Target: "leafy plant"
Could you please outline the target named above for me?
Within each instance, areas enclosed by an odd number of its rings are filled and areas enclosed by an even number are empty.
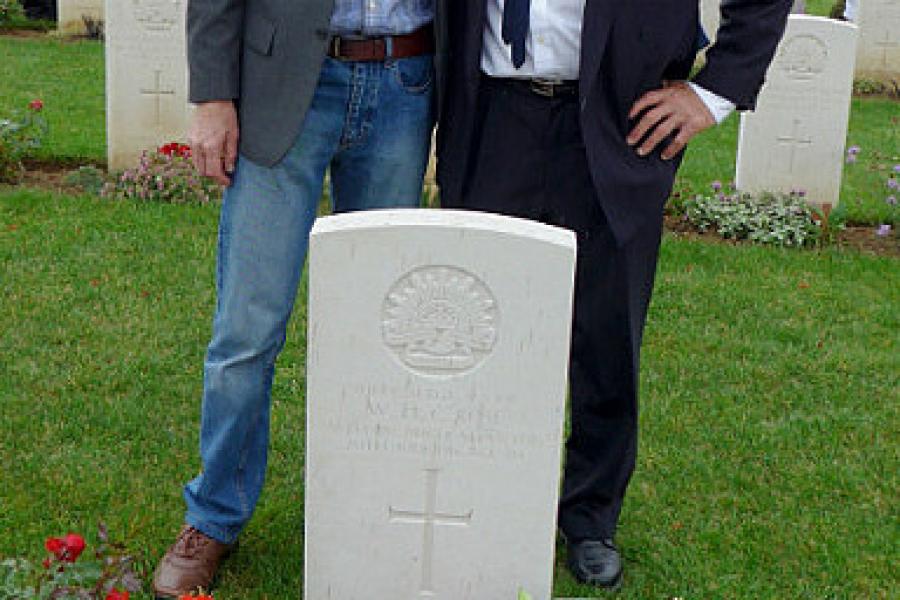
[[[101,19],[88,15],[83,15],[82,19],[85,29],[85,37],[92,40],[103,40],[105,36],[105,22]]]
[[[100,195],[111,199],[182,204],[196,203],[205,204],[218,197],[220,189],[213,181],[201,177],[192,164],[189,146],[174,142],[161,147],[155,152],[144,152],[136,168],[126,170],[112,181],[105,184]]]
[[[47,556],[39,566],[25,559],[17,558],[0,562],[0,598],[20,600],[48,600],[63,599],[96,600],[129,600],[129,594],[142,591],[143,585],[136,571],[136,559],[125,553],[123,545],[110,542],[105,526],[101,523],[98,529],[99,544],[92,556],[79,560],[87,545],[84,538],[80,534],[70,533],[64,536],[47,538],[45,542]]]
[[[726,239],[746,240],[767,244],[798,247],[813,244],[821,238],[821,219],[816,219],[814,210],[807,204],[804,191],[796,191],[789,194],[777,193],[765,193],[758,195],[737,192],[732,185],[727,193],[722,191],[721,184],[715,182],[712,195],[697,195],[685,202],[685,218],[701,231],[713,230]]]
[[[25,12],[19,0],[0,0],[0,27],[6,27],[25,20],[26,18]]]
[[[9,119],[0,119],[0,183],[17,183],[21,178],[23,171],[22,159],[31,151],[40,147],[44,138],[49,131],[46,122],[40,114],[45,104],[39,99],[35,99],[29,103],[28,110],[15,112]]]
[[[96,195],[100,194],[107,180],[107,176],[105,172],[92,165],[86,165],[78,168],[67,173],[63,180],[64,185],[89,194]]]

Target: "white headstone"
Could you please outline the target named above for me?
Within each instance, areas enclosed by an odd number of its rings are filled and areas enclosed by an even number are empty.
[[[718,29],[721,23],[721,15],[720,11],[723,0],[701,0],[700,5],[700,13],[701,23],[706,34],[710,41],[710,45],[714,43],[716,39]],[[805,0],[794,0],[792,9],[792,13],[801,14],[805,13]],[[705,50],[701,53],[701,57],[705,55]]]
[[[342,215],[319,220],[311,238],[307,415],[305,599],[514,599],[520,586],[537,600],[550,599],[552,578],[575,257],[573,233],[525,220],[464,211],[396,210]]]
[[[104,0],[57,0],[57,23],[59,32],[68,35],[82,35],[87,33],[85,18],[100,22],[104,21]]]
[[[187,96],[187,72],[185,22],[187,0],[107,0],[106,44],[107,136],[109,169],[114,170],[134,166],[143,150],[151,150],[168,141],[185,141],[190,111]]]
[[[856,68],[857,76],[879,79],[900,79],[900,0],[863,0],[860,4],[856,22],[860,29]]]
[[[857,27],[853,24],[820,17],[792,15],[761,92],[755,113],[742,113],[738,147],[736,183],[739,190],[752,192],[805,190],[810,203],[838,205],[851,98]]]

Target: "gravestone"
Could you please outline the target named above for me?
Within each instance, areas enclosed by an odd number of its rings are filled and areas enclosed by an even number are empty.
[[[900,0],[865,0],[860,3],[856,20],[860,30],[856,66],[856,76],[883,80],[897,80],[900,76]]]
[[[395,210],[348,214],[318,220],[311,236],[307,415],[305,599],[514,599],[519,586],[538,600],[549,600],[551,592],[576,243],[571,232],[528,221],[465,211]]]
[[[187,95],[187,69],[185,32],[186,0],[107,0],[106,46],[107,134],[108,161],[111,171],[134,166],[142,151],[154,149],[167,141],[185,141],[190,111]]]
[[[58,32],[67,35],[82,35],[87,33],[85,18],[100,22],[104,21],[104,0],[58,0],[57,7],[57,16]]]
[[[852,24],[820,17],[792,15],[761,92],[755,113],[742,113],[738,147],[736,183],[739,190],[752,192],[805,190],[810,203],[838,205],[851,98],[857,27]]]
[[[710,41],[710,45],[715,42],[717,31],[721,22],[720,8],[723,0],[701,0],[700,5],[700,13],[701,23]],[[805,13],[805,0],[794,0],[792,9],[792,13],[799,14]],[[705,50],[701,53],[701,57],[705,55]]]

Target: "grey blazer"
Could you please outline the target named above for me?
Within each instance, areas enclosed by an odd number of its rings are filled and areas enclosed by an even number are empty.
[[[215,100],[234,100],[238,106],[240,125],[240,153],[253,161],[266,166],[275,165],[290,148],[299,133],[316,86],[330,36],[329,29],[334,0],[188,0],[187,29],[190,101],[196,103]],[[436,0],[438,16],[436,20],[437,51],[436,58],[438,98],[442,96],[446,50],[446,0]]]

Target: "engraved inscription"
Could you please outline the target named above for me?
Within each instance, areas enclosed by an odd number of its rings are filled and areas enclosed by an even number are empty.
[[[347,452],[424,458],[430,460],[526,461],[556,444],[553,428],[537,429],[526,424],[518,407],[520,401],[513,395],[492,394],[485,395],[476,390],[442,390],[416,386],[400,387],[381,385],[348,386],[342,390],[340,405],[348,408],[326,420],[324,425],[338,442],[340,450]],[[554,414],[547,412],[547,423],[553,422]]]
[[[169,31],[178,23],[179,19],[182,0],[131,0],[134,18],[143,28],[149,31]]]
[[[797,35],[786,41],[782,46],[778,60],[778,66],[789,78],[802,81],[811,80],[819,76],[824,71],[828,57],[828,46],[825,41],[815,35]]]
[[[473,275],[455,267],[443,266],[429,266],[417,269],[402,277],[387,294],[382,309],[382,329],[384,343],[405,366],[418,374],[444,376],[467,373],[479,365],[493,351],[498,335],[499,312],[496,300],[486,285]]]
[[[432,598],[435,594],[433,580],[434,546],[434,531],[436,525],[468,527],[472,523],[473,509],[463,514],[441,513],[437,511],[437,486],[439,469],[425,469],[425,507],[423,511],[398,510],[389,505],[388,510],[389,522],[396,523],[418,524],[423,525],[423,540],[422,544],[420,598]]]

